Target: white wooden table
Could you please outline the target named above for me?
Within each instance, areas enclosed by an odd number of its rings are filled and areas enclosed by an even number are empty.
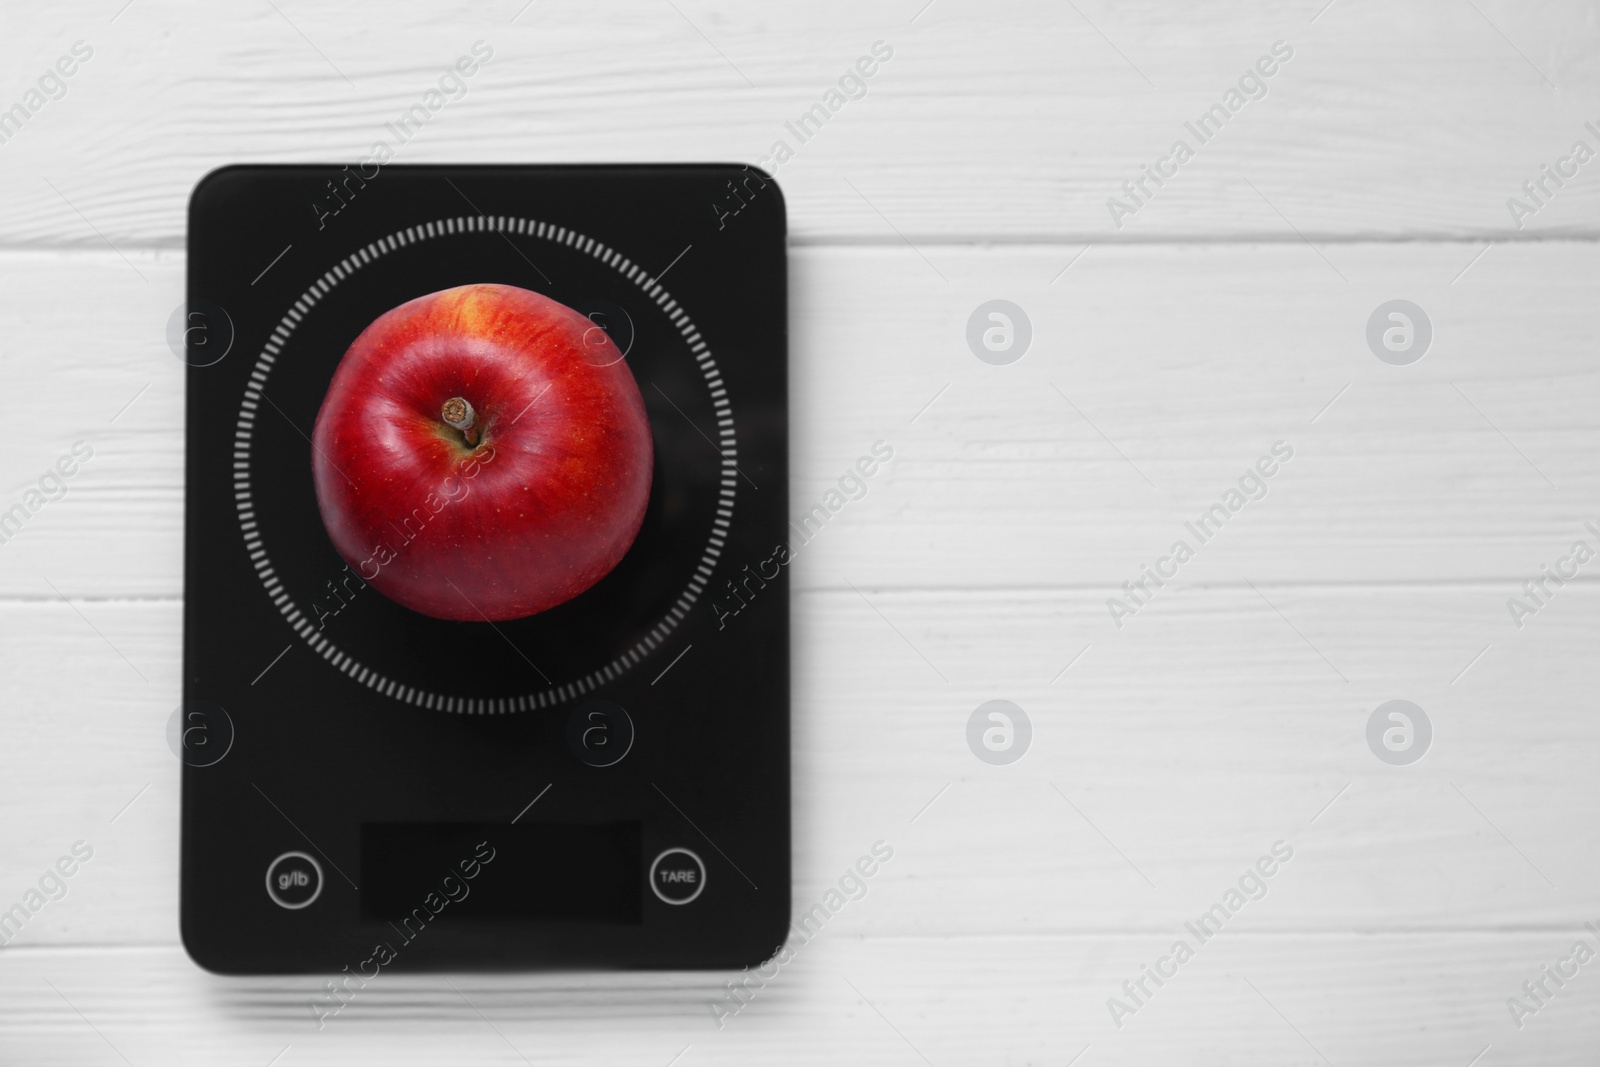
[[[6,9],[0,106],[19,100],[81,39],[93,53],[0,149],[0,511],[81,439],[93,458],[0,549],[0,908],[19,900],[77,840],[94,853],[0,953],[0,1062],[23,1064],[671,1063],[1100,1064],[1592,1064],[1600,1046],[1600,962],[1589,962],[1520,1021],[1506,1004],[1581,939],[1600,950],[1599,789],[1600,563],[1590,563],[1517,627],[1506,602],[1600,523],[1599,161],[1589,162],[1517,220],[1506,203],[1583,140],[1599,151],[1600,18],[1577,0],[1170,4],[646,0],[343,5],[102,0]],[[891,442],[896,457],[795,562],[795,903],[806,909],[876,840],[895,857],[743,1010],[719,1028],[709,1007],[732,975],[386,976],[319,1031],[307,1004],[321,978],[217,979],[187,960],[177,933],[178,768],[163,735],[179,693],[183,379],[163,332],[181,298],[186,196],[205,171],[227,162],[354,160],[479,39],[494,57],[397,157],[399,161],[756,160],[878,40],[894,55],[780,170],[792,231],[793,513],[805,511],[874,440]],[[1294,457],[1120,629],[1106,606],[1280,440]],[[1293,57],[1119,227],[1105,201],[1156,161],[1279,40]],[[1162,985],[1125,993],[1278,840],[1294,856]],[[967,749],[966,722],[978,704],[1003,697],[1026,709],[1035,734],[1025,759],[991,767]],[[990,366],[967,347],[968,315],[997,297],[1024,308],[1034,337],[1020,362]],[[1367,346],[1368,316],[1393,298],[1422,306],[1435,334],[1421,362],[1391,366]],[[1434,738],[1420,762],[1394,767],[1368,748],[1367,717],[1392,698],[1425,708]]]

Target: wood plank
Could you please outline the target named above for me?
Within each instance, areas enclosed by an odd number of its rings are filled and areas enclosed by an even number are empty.
[[[1497,247],[1473,265],[1470,249],[1453,244],[1347,245],[1330,253],[1348,282],[1306,245],[1200,245],[1094,249],[1052,284],[1077,248],[929,249],[947,284],[911,249],[803,248],[793,252],[792,514],[798,522],[878,439],[895,448],[895,459],[803,549],[798,581],[829,586],[1095,589],[1102,600],[1184,538],[1197,551],[1181,582],[1425,582],[1488,578],[1514,587],[1556,561],[1599,515],[1596,410],[1600,377],[1591,355],[1600,315],[1591,297],[1600,254],[1586,241]],[[0,457],[0,511],[10,507],[78,439],[96,449],[63,498],[48,504],[0,549],[0,596],[177,597],[181,591],[182,366],[164,347],[165,320],[182,299],[180,255],[137,253],[144,282],[115,254],[12,253],[0,255],[16,297],[0,309],[0,369],[9,377],[0,410],[14,442]],[[1403,368],[1379,362],[1365,344],[1365,322],[1378,305],[1401,294],[1428,309],[1437,337],[1423,361]],[[1033,348],[1010,367],[980,363],[965,342],[968,315],[998,294],[1024,306],[1034,325]],[[1218,502],[1277,440],[1296,450],[1254,501],[1203,546],[1185,527]],[[62,307],[67,291],[95,297]]]
[[[293,1064],[486,1062],[555,1064],[606,1063],[788,1063],[1066,1063],[1079,1054],[1085,1064],[1465,1064],[1488,1048],[1484,1061],[1555,1066],[1589,1064],[1600,1033],[1589,964],[1518,1030],[1505,1004],[1525,981],[1566,953],[1582,931],[1487,935],[1266,936],[1226,931],[1207,944],[1162,987],[1118,1030],[1106,1002],[1171,942],[1162,936],[859,937],[860,921],[845,911],[801,952],[719,1030],[708,1006],[728,976],[702,974],[419,976],[383,973],[319,1030],[307,1002],[321,990],[323,978],[219,979],[200,972],[176,949],[9,951],[0,956],[0,989],[12,1009],[0,1016],[0,1045],[14,1061],[34,1064],[145,1063],[259,1066],[278,1056]],[[851,907],[873,909],[871,896]]]
[[[1592,887],[1600,873],[1600,832],[1588,822],[1551,813],[1594,811],[1600,791],[1586,765],[1600,738],[1600,668],[1587,652],[1600,637],[1600,587],[1587,581],[1565,590],[1520,633],[1496,615],[1503,591],[1487,586],[1195,586],[1155,601],[1119,633],[1093,594],[818,590],[798,596],[795,611],[795,900],[814,901],[877,838],[896,848],[867,932],[985,937],[1118,931],[1156,933],[1199,917],[1278,839],[1295,849],[1251,923],[1258,930],[1333,932],[1566,929],[1593,917]],[[14,945],[176,943],[178,767],[164,734],[178,695],[179,606],[171,602],[12,603],[0,619],[0,686],[28,700],[12,719],[0,766],[9,786],[1,800],[0,905],[20,897],[55,858],[80,838],[97,850],[65,898],[23,929]],[[1433,748],[1412,767],[1387,766],[1366,747],[1365,724],[1375,707],[1397,697],[1421,704],[1434,725]],[[981,763],[966,746],[967,719],[982,702],[1012,699],[1030,715],[1035,737],[1025,759],[1004,768]],[[280,649],[261,649],[263,669]]]
[[[181,247],[187,192],[206,171],[231,161],[359,161],[383,138],[407,161],[763,160],[781,138],[796,151],[777,173],[789,197],[793,230],[799,241],[1053,240],[1107,241],[1219,236],[1282,240],[1421,235],[1473,239],[1600,233],[1600,186],[1583,172],[1559,189],[1547,182],[1539,211],[1518,228],[1506,202],[1581,139],[1600,148],[1585,126],[1600,78],[1595,58],[1600,29],[1579,0],[1532,4],[1423,2],[1397,13],[1382,5],[1172,5],[1160,3],[903,4],[892,10],[840,1],[762,6],[758,14],[711,3],[564,5],[392,3],[378,21],[359,8],[295,3],[230,9],[192,0],[168,0],[64,20],[50,7],[13,12],[1,50],[15,101],[78,39],[95,54],[7,145],[0,180],[0,243]],[[409,143],[386,131],[478,39],[495,54]],[[1281,40],[1294,54],[1207,144],[1185,131]],[[894,56],[804,144],[787,129],[881,39]],[[1198,154],[1118,228],[1106,203],[1182,137]]]

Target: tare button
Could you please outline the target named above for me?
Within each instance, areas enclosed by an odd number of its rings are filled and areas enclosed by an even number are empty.
[[[315,901],[320,894],[323,883],[322,871],[316,860],[305,852],[291,851],[279,856],[269,865],[266,878],[266,889],[272,900],[282,908],[293,910],[305,908]]]
[[[690,903],[698,897],[703,890],[706,876],[705,865],[698,855],[685,848],[671,848],[659,854],[651,865],[650,874],[651,887],[657,897],[668,904],[679,905]]]

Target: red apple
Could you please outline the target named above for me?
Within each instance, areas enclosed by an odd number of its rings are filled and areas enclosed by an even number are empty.
[[[340,556],[373,588],[415,612],[447,620],[507,620],[541,612],[578,596],[610,572],[628,551],[641,525],[651,486],[653,445],[639,386],[610,338],[581,313],[535,292],[505,285],[476,283],[421,296],[383,314],[355,339],[336,370],[314,425],[312,462],[316,496],[325,526]]]

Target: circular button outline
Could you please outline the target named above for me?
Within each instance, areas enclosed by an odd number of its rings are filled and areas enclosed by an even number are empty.
[[[265,877],[266,888],[270,898],[279,906],[287,910],[298,910],[307,907],[318,899],[325,883],[324,875],[319,863],[314,857],[302,851],[292,850],[280,855],[270,862]],[[296,904],[287,903],[278,897],[272,883],[272,875],[275,868],[284,860],[293,857],[302,858],[309,862],[317,874],[317,887],[306,901]]]
[[[694,901],[703,892],[707,879],[707,870],[705,862],[697,853],[685,847],[671,847],[661,852],[652,862],[649,873],[649,880],[653,891],[658,898],[669,905],[685,905]],[[691,895],[681,900],[673,900],[664,895],[655,882],[655,874],[662,859],[674,853],[684,853],[693,858],[699,867],[700,877],[697,887]]]

